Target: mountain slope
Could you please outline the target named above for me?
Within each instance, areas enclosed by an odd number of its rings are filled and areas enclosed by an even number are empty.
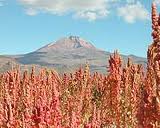
[[[63,38],[53,43],[51,43],[41,48],[34,52],[26,54],[22,56],[14,58],[18,61],[16,62],[26,65],[36,64],[41,66],[45,66],[50,68],[54,68],[60,72],[60,73],[67,72],[71,72],[82,65],[83,66],[87,61],[90,65],[91,71],[97,71],[103,73],[107,72],[106,71],[106,67],[108,62],[109,57],[111,53],[104,51],[98,49],[90,43],[79,37],[75,36],[71,36],[69,37]],[[133,58],[133,59],[135,63],[140,63],[144,65],[146,65],[146,59],[144,58],[139,57],[131,55],[132,56],[126,56],[122,55],[123,60],[126,61],[128,57]]]
[[[39,52],[46,52],[59,51],[63,51],[76,50],[80,48],[95,49],[96,49],[92,44],[79,37],[75,36],[71,36],[67,38],[63,38],[59,40],[56,42],[51,43],[43,47],[36,51]]]

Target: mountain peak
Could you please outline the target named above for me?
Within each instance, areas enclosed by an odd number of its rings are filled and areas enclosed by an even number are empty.
[[[79,40],[81,38],[78,36],[69,36],[68,38],[72,40]]]
[[[53,50],[72,50],[81,48],[92,49],[96,49],[92,44],[81,38],[77,36],[68,36],[70,37],[66,37],[59,40],[53,43],[51,43],[45,46],[38,50],[38,52],[47,52]]]

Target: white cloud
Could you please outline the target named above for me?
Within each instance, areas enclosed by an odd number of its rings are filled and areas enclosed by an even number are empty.
[[[90,11],[87,12],[86,10],[86,12],[82,11],[77,12],[74,16],[75,18],[79,18],[88,19],[90,21],[96,21],[94,20],[102,18],[108,15],[109,13],[109,11],[105,10],[101,10],[103,11],[97,11],[99,12],[93,11],[94,12]]]
[[[113,0],[19,0],[26,8],[27,9],[26,13],[30,15],[35,15],[39,12],[48,12],[57,15],[63,15],[67,13],[69,13],[73,14],[74,17],[78,18],[82,18],[87,19],[90,21],[92,21],[107,16],[108,12],[109,12],[107,6],[107,5],[109,2],[113,2]]]
[[[26,10],[26,14],[32,16],[36,15],[37,13],[37,11],[35,9],[29,8],[27,9]]]
[[[129,3],[122,7],[119,7],[118,10],[118,15],[123,18],[126,22],[131,23],[133,23],[137,21],[138,20],[148,20],[149,18],[149,13],[147,9],[139,2],[135,2],[137,3]]]
[[[135,2],[140,0],[17,0],[25,7],[26,13],[27,14],[33,16],[39,14],[37,13],[42,13],[46,12],[54,15],[58,15],[62,16],[63,15],[70,14],[73,16],[71,17],[78,18],[86,19],[89,21],[94,21],[105,17],[109,14],[113,12],[115,12],[115,8],[118,8],[118,12],[117,15],[118,15],[124,19],[126,21],[130,23],[133,23],[137,21],[138,20],[144,20],[148,19],[149,12],[148,14],[148,12],[145,8],[140,2]],[[125,6],[122,5],[126,4],[125,5]],[[159,1],[160,1],[160,0],[156,0]]]
[[[160,4],[160,0],[155,0],[153,1],[157,4]]]

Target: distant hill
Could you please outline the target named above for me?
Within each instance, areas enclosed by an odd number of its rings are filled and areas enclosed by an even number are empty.
[[[4,59],[6,63],[3,63],[3,69],[8,62],[11,62],[25,66],[24,65],[31,67],[31,65],[35,64],[39,67],[44,66],[48,68],[52,68],[56,69],[59,73],[70,72],[81,66],[85,65],[86,61],[90,64],[90,68],[92,72],[98,71],[97,72],[105,73],[106,71],[106,67],[108,63],[109,56],[112,54],[108,52],[101,50],[97,48],[91,43],[79,37],[75,36],[71,36],[69,37],[63,38],[55,42],[53,42],[33,52],[26,54],[22,55],[10,56],[5,58],[5,56],[1,57],[0,58],[0,64]],[[146,66],[146,58],[139,57],[132,55],[128,56],[122,55],[122,59],[126,62],[129,56],[135,63],[140,64]]]

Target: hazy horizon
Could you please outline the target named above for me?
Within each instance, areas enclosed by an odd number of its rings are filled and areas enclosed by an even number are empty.
[[[68,38],[70,36],[65,36],[67,37],[62,37],[59,39],[49,43],[47,43],[42,46],[38,48],[33,49],[33,51],[31,51],[24,53],[19,53],[15,54],[13,53],[9,54],[5,54],[4,52],[4,54],[0,54],[1,55],[7,55],[5,56],[10,55],[8,56],[12,55],[10,56],[14,55],[12,56],[17,55],[21,55],[31,53],[36,51],[43,47],[48,45],[51,44],[55,43],[59,40],[64,38]],[[122,52],[117,49],[113,49],[113,51],[106,51],[105,49],[96,47],[94,44],[95,43],[93,43],[89,41],[84,39],[85,38],[79,37],[81,38],[85,40],[86,41],[87,41],[92,44],[98,49],[100,49],[100,50],[112,53],[114,53],[114,51],[118,51],[119,53],[120,54],[128,56],[130,55],[134,55],[139,57],[143,57],[145,58],[148,56],[140,56],[130,53],[132,54],[126,54],[120,53]],[[77,35],[70,35],[72,36],[76,36]],[[77,36],[78,37],[80,36]]]

